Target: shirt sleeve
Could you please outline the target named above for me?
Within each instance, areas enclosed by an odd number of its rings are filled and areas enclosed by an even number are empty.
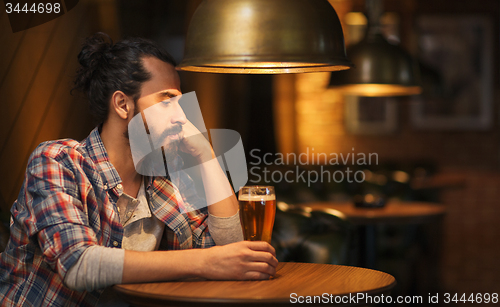
[[[231,243],[238,242],[243,240],[243,233],[240,221],[239,210],[235,215],[228,217],[220,217],[209,214],[207,221],[208,227],[210,230],[211,235],[214,241],[218,245],[225,245]]]
[[[24,207],[17,208],[13,213],[23,226],[30,237],[36,239],[46,262],[63,280],[66,273],[80,257],[87,247],[98,243],[94,231],[89,225],[85,206],[81,200],[86,193],[82,177],[83,171],[79,172],[77,164],[73,163],[81,155],[72,148],[65,148],[61,145],[56,145],[40,146],[33,154],[28,164],[25,195],[26,201]]]
[[[110,248],[102,246],[93,246],[86,248],[82,255],[72,268],[71,267],[65,277],[64,282],[69,288],[78,291],[92,291],[98,289],[102,289],[109,286],[121,283],[122,279],[124,263],[125,250],[123,249]]]

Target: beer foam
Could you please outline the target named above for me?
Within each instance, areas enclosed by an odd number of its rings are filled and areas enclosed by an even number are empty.
[[[256,195],[242,194],[237,198],[241,201],[269,201],[274,200],[276,199],[275,195]]]

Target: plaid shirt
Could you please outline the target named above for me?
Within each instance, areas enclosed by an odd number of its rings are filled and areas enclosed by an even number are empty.
[[[82,142],[68,139],[41,143],[30,157],[24,182],[17,200],[11,210],[11,236],[6,250],[0,254],[0,306],[95,306],[102,291],[84,292],[72,291],[63,284],[65,275],[87,247],[93,245],[120,248],[123,236],[123,230],[115,205],[121,193],[117,186],[121,181],[117,171],[110,162],[97,128]],[[188,176],[179,178],[179,190],[188,192],[180,197],[176,186],[169,180],[163,177],[146,178],[146,191],[152,213],[166,224],[167,249],[183,249],[209,247],[215,245],[208,231],[206,224],[207,212],[206,208],[187,213],[181,208],[202,201],[194,192],[193,182]],[[201,208],[199,203],[194,206]]]

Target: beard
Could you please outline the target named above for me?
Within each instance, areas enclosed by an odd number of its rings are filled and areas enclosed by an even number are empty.
[[[177,157],[180,143],[180,139],[174,139],[172,140],[168,139],[168,136],[178,134],[182,131],[182,124],[176,124],[168,129],[164,130],[159,137],[162,142],[161,150],[165,161],[163,162],[171,162]],[[130,138],[128,128],[124,131],[123,135],[127,140],[129,147],[130,145]],[[145,129],[148,136],[151,136],[147,123],[145,123]],[[136,109],[134,112],[134,116],[140,113]],[[154,151],[159,150],[159,148],[155,148]]]
[[[166,145],[162,146],[163,154],[166,163],[171,162],[177,157],[179,148],[180,140],[173,140],[175,141],[170,141],[168,145]]]
[[[179,149],[180,139],[171,139],[167,138],[171,135],[179,134],[182,130],[182,125],[176,124],[168,129],[164,130],[159,137],[163,144],[162,149],[164,157],[166,162],[174,160],[177,155]]]
[[[140,174],[146,176],[168,176],[171,171],[176,169],[180,140],[169,140],[168,144],[162,146],[158,148],[151,150],[150,148],[148,149],[149,153],[142,157],[142,159],[135,164],[136,171]]]
[[[145,140],[142,141],[142,149],[141,160],[135,166],[138,173],[148,176],[159,176],[168,175],[169,171],[167,165],[174,162],[178,155],[179,148],[181,141],[179,138],[173,138],[168,136],[179,134],[182,130],[182,125],[178,123],[160,132],[154,130],[154,122],[148,123],[142,113],[142,126],[144,127],[138,126],[133,129],[144,129],[149,140],[144,143]],[[130,136],[128,128],[122,133],[128,143],[129,147],[131,144]],[[134,117],[138,115],[141,112],[136,109],[134,111]],[[135,140],[135,144],[137,145],[137,140]],[[156,131],[153,133],[150,131]]]

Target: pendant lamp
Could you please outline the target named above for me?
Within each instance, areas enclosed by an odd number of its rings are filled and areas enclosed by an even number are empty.
[[[177,67],[178,70],[199,72],[222,73],[261,74],[296,73],[346,70],[353,66],[346,56],[343,32],[339,19],[334,9],[327,0],[204,0],[196,10],[189,25],[186,39],[184,59]]]
[[[404,50],[398,46],[391,44],[383,37],[381,29],[380,20],[382,13],[382,0],[366,0],[367,18],[368,22],[366,34],[363,40],[347,49],[347,53],[354,64],[355,68],[345,72],[332,73],[329,87],[338,89],[347,95],[368,96],[390,96],[413,95],[421,93],[421,87],[419,83],[419,72],[417,62]]]

